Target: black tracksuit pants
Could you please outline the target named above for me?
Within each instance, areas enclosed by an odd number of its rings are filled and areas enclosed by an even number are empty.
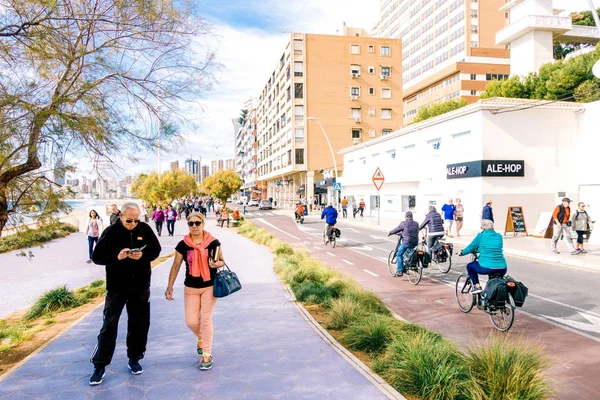
[[[95,366],[105,366],[110,364],[115,350],[119,321],[123,308],[126,307],[128,316],[127,332],[126,341],[128,358],[134,360],[139,360],[143,358],[145,353],[150,323],[150,307],[149,298],[150,292],[148,288],[146,291],[125,293],[107,292],[105,300],[103,325],[98,336],[98,343],[92,354],[91,361]]]

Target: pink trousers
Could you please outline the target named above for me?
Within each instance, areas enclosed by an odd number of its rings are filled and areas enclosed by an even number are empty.
[[[213,287],[202,288],[198,289],[184,286],[184,302],[185,318],[186,324],[198,339],[202,339],[202,348],[204,354],[211,354],[212,349],[213,331],[213,326],[212,322],[213,312],[217,299],[213,295]]]

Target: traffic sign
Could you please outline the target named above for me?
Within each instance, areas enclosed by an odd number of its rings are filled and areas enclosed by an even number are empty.
[[[385,180],[384,176],[382,172],[378,166],[372,178],[372,180],[375,186],[378,191],[380,190]]]
[[[342,190],[342,186],[341,183],[337,182],[335,182],[334,185],[334,190],[336,191],[340,191]]]

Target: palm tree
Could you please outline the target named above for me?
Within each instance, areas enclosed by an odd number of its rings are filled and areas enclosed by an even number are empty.
[[[238,120],[239,124],[242,126],[244,125],[247,119],[248,114],[248,110],[246,109],[242,109],[241,112],[241,114]]]

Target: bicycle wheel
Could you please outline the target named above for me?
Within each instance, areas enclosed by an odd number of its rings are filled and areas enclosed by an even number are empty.
[[[417,285],[420,281],[422,277],[422,260],[419,259],[416,264],[415,266],[408,267],[406,271],[406,272],[409,282],[413,284],[413,285]]]
[[[330,241],[330,242],[332,246],[332,248],[335,248],[336,246],[336,237],[334,236],[333,235]]]
[[[391,276],[395,276],[395,275],[397,271],[397,252],[394,250],[392,250],[389,255],[388,258],[387,265],[388,263],[388,271]]]
[[[323,241],[324,245],[327,245],[328,243],[327,237],[326,233],[323,233]]]
[[[470,293],[472,286],[471,279],[465,274],[461,274],[458,278],[456,282],[455,289],[455,297],[460,310],[465,313],[467,313],[471,311],[475,303],[475,296]]]
[[[443,250],[445,253],[446,260],[444,262],[440,262],[438,261],[438,257],[435,257],[435,261],[437,265],[439,270],[443,273],[448,273],[451,268],[452,261],[451,260],[451,254],[449,250],[445,248]]]
[[[509,292],[508,297],[504,307],[493,312],[489,312],[489,317],[493,325],[498,331],[505,332],[511,328],[514,321],[514,316],[515,304],[511,294]]]

